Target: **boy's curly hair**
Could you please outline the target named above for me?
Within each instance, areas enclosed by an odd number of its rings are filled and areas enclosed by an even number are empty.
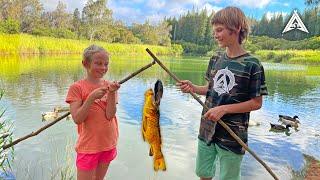
[[[247,37],[249,32],[249,26],[246,17],[242,11],[242,10],[236,7],[227,7],[223,9],[214,14],[214,15],[211,20],[211,23],[212,25],[219,24],[225,25],[229,30],[233,31],[237,31],[240,26],[240,30],[238,42],[241,44]]]

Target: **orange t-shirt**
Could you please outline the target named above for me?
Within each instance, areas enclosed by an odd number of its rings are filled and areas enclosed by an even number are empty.
[[[107,119],[105,113],[107,102],[107,92],[104,97],[96,100],[91,106],[87,117],[82,123],[77,125],[78,131],[78,138],[75,149],[79,153],[95,153],[103,151],[107,151],[112,149],[116,147],[119,133],[118,128],[117,118]],[[79,80],[70,86],[66,99],[66,102],[70,104],[71,103],[76,101],[80,101],[84,102],[87,98],[90,93],[97,88],[101,87],[103,85],[96,85],[91,83],[86,80]],[[104,85],[108,85],[108,81],[104,81]],[[117,102],[117,96],[116,99]]]

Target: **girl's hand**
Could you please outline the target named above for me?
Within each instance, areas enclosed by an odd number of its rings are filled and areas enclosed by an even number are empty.
[[[108,89],[108,87],[104,86],[99,88],[98,88],[91,92],[89,95],[88,99],[93,100],[94,102],[94,100],[102,98],[106,93]]]
[[[212,121],[216,122],[222,118],[220,117],[223,117],[226,113],[225,107],[223,106],[216,106],[218,107],[211,108],[204,114],[204,118],[205,118],[209,120],[213,120]]]
[[[120,84],[116,81],[113,82],[108,85],[108,90],[109,92],[113,92],[117,91],[120,87]]]
[[[185,93],[194,92],[194,85],[188,80],[183,80],[175,84],[181,89],[181,91]]]

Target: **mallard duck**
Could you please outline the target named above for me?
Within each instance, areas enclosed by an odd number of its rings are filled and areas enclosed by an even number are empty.
[[[298,117],[299,116],[295,116],[292,118],[289,116],[287,116],[279,115],[279,121],[283,123],[282,124],[286,125],[290,125],[295,128],[298,128],[298,123],[300,123],[298,119],[297,121]]]
[[[251,126],[257,126],[261,125],[261,123],[251,119],[250,118],[249,123],[248,125]]]
[[[286,120],[301,124],[299,120],[299,117],[295,115],[295,116],[292,117],[283,115],[279,115],[279,121]]]
[[[54,111],[55,112],[48,112],[42,113],[42,121],[50,121],[54,120],[58,118],[58,112]]]
[[[288,128],[292,126],[290,125],[286,125],[286,127],[283,126],[278,124],[274,124],[270,123],[271,128],[272,130],[283,131],[287,131],[290,129]]]

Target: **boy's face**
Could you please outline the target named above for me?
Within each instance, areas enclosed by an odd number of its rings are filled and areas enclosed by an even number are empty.
[[[108,70],[109,59],[108,55],[104,52],[97,52],[99,53],[95,53],[92,57],[92,60],[86,64],[85,63],[85,67],[87,70],[89,75],[95,78],[101,78],[105,75]]]
[[[229,47],[235,43],[238,43],[238,34],[235,32],[228,29],[225,25],[221,24],[214,24],[213,27],[213,37],[217,42],[219,46],[219,47],[224,48]]]

